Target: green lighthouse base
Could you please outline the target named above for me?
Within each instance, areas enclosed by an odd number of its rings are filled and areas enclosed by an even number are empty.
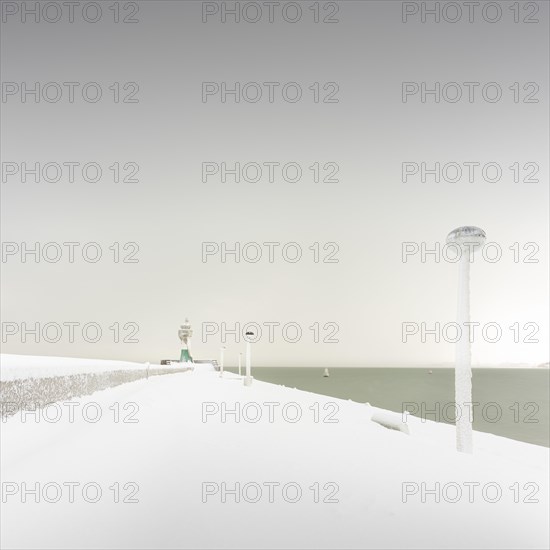
[[[180,362],[193,362],[193,360],[190,354],[188,349],[182,349],[181,352],[180,358]]]

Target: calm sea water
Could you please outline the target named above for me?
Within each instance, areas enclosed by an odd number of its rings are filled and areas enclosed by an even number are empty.
[[[323,377],[324,368],[253,368],[253,376],[257,379],[328,396],[356,401],[402,413],[404,402],[417,404],[418,412],[413,411],[414,404],[406,408],[417,416],[454,424],[454,369],[434,368],[431,375],[426,368],[330,368],[330,378]],[[481,404],[474,408],[474,429],[543,446],[550,446],[550,371],[546,369],[490,369],[473,369],[473,401]],[[427,412],[436,410],[439,405],[439,414]]]

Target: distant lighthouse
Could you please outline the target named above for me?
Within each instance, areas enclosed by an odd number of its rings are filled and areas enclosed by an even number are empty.
[[[186,317],[184,324],[180,325],[180,328],[178,332],[178,335],[182,343],[182,347],[180,357],[180,362],[184,363],[193,361],[190,351],[190,340],[192,336],[193,332],[190,322]]]

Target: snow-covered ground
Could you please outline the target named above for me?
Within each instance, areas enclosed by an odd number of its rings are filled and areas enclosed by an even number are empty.
[[[223,379],[207,366],[199,365],[194,371],[140,380],[78,399],[73,405],[59,403],[37,414],[18,414],[1,424],[2,509],[1,518],[1,548],[456,548],[548,548],[548,483],[549,449],[476,432],[473,456],[456,453],[454,427],[408,418],[409,435],[371,422],[372,415],[396,416],[369,406],[256,381],[246,388],[238,376],[225,372]],[[228,411],[239,410],[240,418]]]

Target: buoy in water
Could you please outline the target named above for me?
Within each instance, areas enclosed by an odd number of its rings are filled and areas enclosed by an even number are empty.
[[[328,368],[325,368],[324,371],[323,377],[328,377],[330,376]]]

